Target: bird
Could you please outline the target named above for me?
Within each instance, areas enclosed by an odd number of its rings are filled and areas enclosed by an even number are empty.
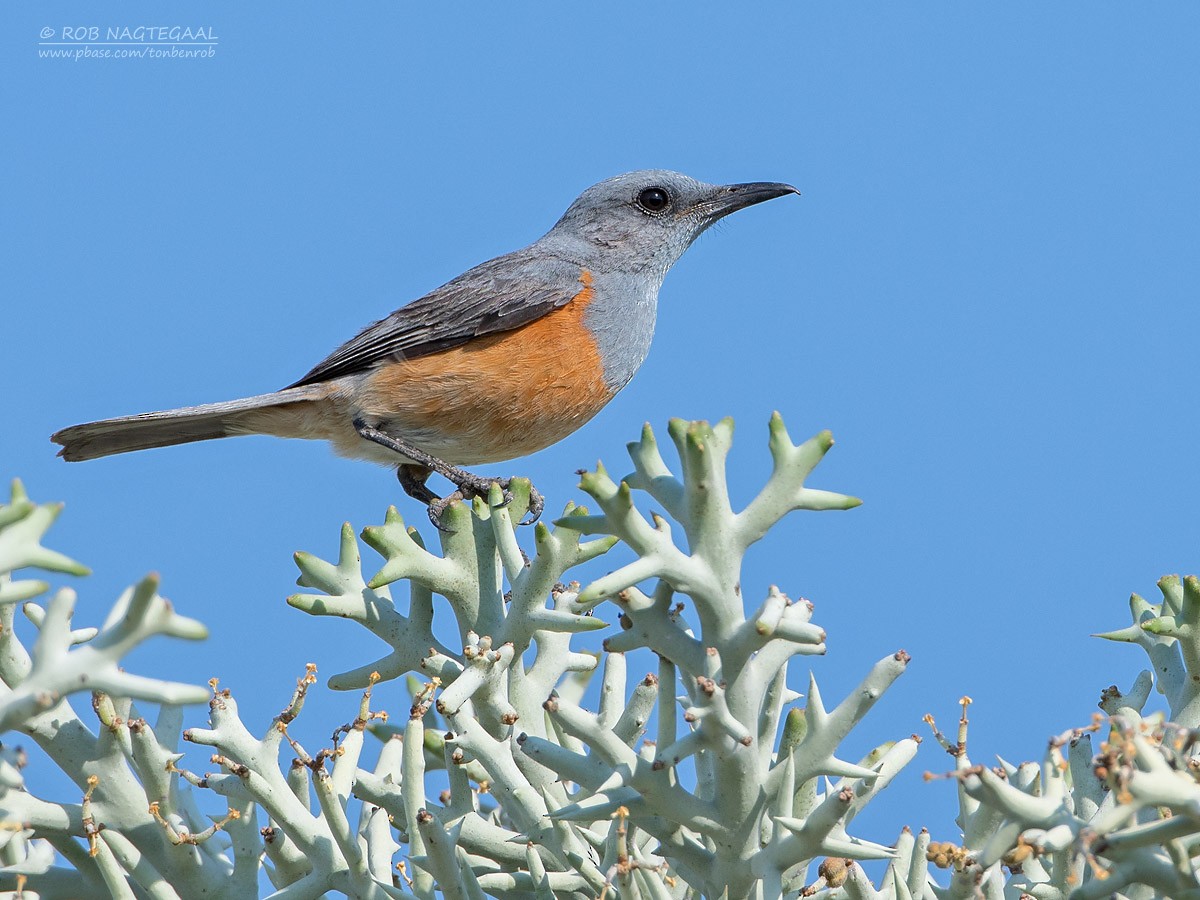
[[[511,479],[487,478],[462,469],[519,458],[554,444],[593,418],[631,379],[649,352],[656,319],[658,294],[669,269],[707,228],[734,211],[800,191],[780,181],[712,185],[669,170],[649,169],[614,176],[585,189],[546,234],[526,247],[484,262],[363,329],[299,379],[281,390],[233,400],[103,420],[64,428],[51,436],[63,459],[74,462],[145,449],[250,434],[327,440],[337,454],[395,466],[404,493],[428,505],[430,519],[439,529],[441,514],[452,501],[486,495],[493,481],[507,494]],[[435,471],[456,488],[443,499],[426,484]],[[529,512],[534,522],[540,514],[543,498],[533,489]]]

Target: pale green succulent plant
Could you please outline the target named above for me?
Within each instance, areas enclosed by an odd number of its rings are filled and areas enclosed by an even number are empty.
[[[775,468],[761,492],[742,510],[731,506],[725,471],[733,425],[673,421],[668,430],[678,456],[674,471],[664,459],[649,428],[629,447],[634,472],[615,482],[602,467],[582,476],[594,513],[569,505],[561,518],[530,531],[517,530],[528,503],[528,483],[515,482],[507,507],[498,488],[488,500],[449,507],[438,553],[393,510],[361,539],[384,558],[378,571],[364,570],[355,533],[345,526],[336,564],[305,553],[295,556],[305,591],[287,602],[310,614],[352,619],[391,649],[373,662],[355,663],[328,683],[337,690],[363,690],[354,722],[336,731],[333,746],[309,753],[287,727],[300,713],[316,675],[309,671],[285,708],[260,734],[248,730],[231,693],[124,673],[120,660],[137,644],[154,636],[205,637],[203,625],[176,614],[149,577],[120,598],[101,629],[71,629],[73,593],[61,589],[44,610],[30,600],[49,588],[44,582],[12,579],[27,567],[81,576],[86,569],[40,545],[58,509],[31,503],[18,484],[0,514],[0,723],[34,742],[76,783],[78,795],[63,802],[26,782],[24,755],[7,739],[0,751],[0,889],[27,897],[1198,897],[1192,856],[1200,833],[1200,789],[1193,764],[1200,585],[1165,580],[1163,605],[1134,600],[1135,626],[1105,636],[1139,643],[1152,656],[1177,726],[1140,715],[1153,681],[1144,675],[1129,695],[1107,697],[1111,737],[1094,763],[1086,731],[1054,742],[1042,766],[1005,766],[997,772],[970,765],[962,747],[938,738],[957,754],[961,843],[935,844],[906,830],[891,847],[850,835],[850,822],[916,754],[915,737],[885,742],[860,761],[838,757],[839,745],[907,666],[903,651],[884,656],[845,701],[828,710],[811,677],[803,696],[788,686],[789,660],[825,652],[825,632],[811,621],[813,606],[768,587],[753,602],[743,597],[742,561],[747,549],[792,510],[836,510],[858,506],[858,500],[805,486],[832,441],[826,432],[796,446],[773,417],[769,445]],[[374,685],[406,676],[413,705],[404,725],[384,723],[372,708]],[[570,575],[620,543],[632,560],[582,586]],[[179,742],[188,704],[209,703],[208,727],[190,727],[181,736],[204,752],[181,752]],[[11,627],[19,603],[39,636],[27,650]],[[201,813],[201,791],[223,797],[229,812],[213,821]],[[70,696],[89,693],[94,713],[84,719]],[[631,659],[656,660],[644,678],[629,675]],[[877,886],[855,860],[879,860]],[[928,861],[954,869],[943,888]],[[140,717],[137,702],[158,708],[153,726]],[[194,757],[216,768],[196,775]]]

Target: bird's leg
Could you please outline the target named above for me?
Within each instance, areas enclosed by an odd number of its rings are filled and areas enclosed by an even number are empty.
[[[436,472],[460,487],[465,484],[474,488],[479,482],[484,484],[483,494],[492,482],[451,465],[404,440],[388,434],[357,417],[352,423],[361,437],[385,447],[432,472]]]
[[[431,522],[441,530],[440,515],[453,500],[471,497],[486,497],[492,483],[497,483],[504,492],[504,503],[509,503],[513,498],[508,489],[511,482],[509,478],[498,479],[481,476],[463,470],[425,452],[406,441],[388,434],[360,419],[355,419],[353,425],[360,436],[413,461],[416,465],[400,465],[398,475],[402,488],[412,497],[428,504]],[[437,472],[459,488],[455,493],[439,499],[424,483],[430,472]],[[544,497],[531,486],[529,520],[522,524],[531,524],[539,518],[544,506]],[[413,473],[413,469],[424,470],[424,476]]]

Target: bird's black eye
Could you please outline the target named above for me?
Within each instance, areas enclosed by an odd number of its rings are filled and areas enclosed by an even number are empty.
[[[649,187],[640,192],[637,198],[637,203],[645,210],[652,213],[662,212],[669,204],[670,200],[669,194],[662,188],[658,187]]]

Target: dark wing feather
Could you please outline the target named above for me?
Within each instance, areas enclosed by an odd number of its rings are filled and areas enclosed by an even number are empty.
[[[578,281],[580,267],[541,253],[527,255],[524,250],[479,265],[441,287],[403,307],[363,330],[289,387],[311,384],[366,370],[385,360],[414,358],[456,347],[476,337],[516,329],[568,304],[583,287]]]

